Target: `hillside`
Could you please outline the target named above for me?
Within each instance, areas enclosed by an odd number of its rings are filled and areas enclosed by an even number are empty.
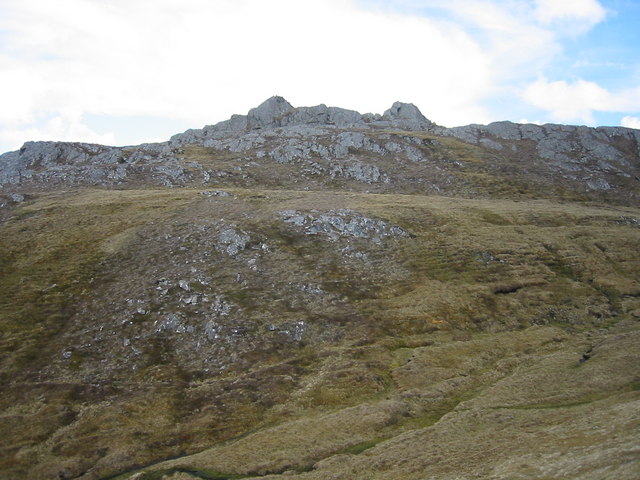
[[[28,142],[21,150],[0,155],[0,371],[0,478],[105,479],[339,478],[636,479],[640,470],[640,202],[640,131],[622,128],[521,125],[503,122],[446,129],[425,118],[414,105],[397,103],[381,116],[323,106],[295,108],[278,96],[247,112],[215,125],[176,135],[164,143],[121,148],[77,143]]]

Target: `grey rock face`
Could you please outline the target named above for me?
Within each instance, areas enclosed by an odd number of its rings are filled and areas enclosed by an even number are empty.
[[[458,138],[469,143],[479,144],[488,139],[494,142],[502,140],[516,141],[521,140],[532,140],[538,144],[539,153],[545,158],[553,159],[557,153],[571,151],[579,149],[608,160],[619,160],[621,156],[619,150],[612,145],[613,138],[620,137],[636,144],[636,152],[640,153],[639,147],[640,143],[640,131],[621,127],[605,127],[591,128],[582,126],[556,125],[549,124],[541,126],[532,124],[517,124],[505,121],[506,122],[495,122],[485,126],[476,124],[439,130],[442,134]]]
[[[24,175],[26,174],[27,160],[21,158],[19,151],[13,151],[15,152],[10,152],[0,155],[0,185],[13,184],[13,185],[18,184],[24,179]]]
[[[245,249],[247,244],[250,240],[249,235],[243,232],[238,232],[232,227],[225,229],[219,234],[217,247],[219,251],[223,252],[231,256],[235,256],[241,251]]]
[[[111,147],[93,144],[64,142],[26,142],[19,151],[6,153],[0,157],[0,185],[29,183],[81,185],[117,185],[130,178],[143,175],[146,183],[170,186],[185,183],[190,180],[188,173],[174,155],[168,144],[145,144],[135,147]]]
[[[363,115],[356,111],[334,107],[328,107],[322,104],[316,106],[295,108],[281,96],[275,96],[270,98],[257,107],[250,110],[246,116],[238,115],[233,115],[230,119],[211,126],[207,126],[202,129],[190,129],[183,133],[172,136],[169,143],[173,146],[180,146],[190,144],[203,144],[211,147],[212,141],[224,139],[228,141],[230,137],[243,136],[251,132],[262,132],[271,129],[299,127],[344,128],[367,128],[371,126],[390,127],[414,130],[429,130],[435,128],[435,124],[424,117],[417,107],[412,104],[397,102],[382,116],[370,113]]]
[[[381,181],[388,182],[389,180],[387,174],[382,174],[378,167],[366,164],[358,160],[346,163],[332,163],[330,167],[329,173],[332,178],[336,178],[340,177],[349,179],[353,179],[360,182],[371,183],[377,183]]]
[[[280,325],[271,324],[267,327],[269,331],[275,332],[288,338],[296,342],[302,341],[307,329],[307,324],[302,320],[298,320],[291,322],[286,322]]]
[[[249,130],[300,126],[326,126],[344,128],[364,123],[362,115],[355,111],[333,107],[328,107],[323,104],[317,106],[293,108],[284,98],[275,96],[269,99],[258,107],[249,111],[247,118],[247,125]]]
[[[191,144],[204,144],[209,147],[213,141],[224,139],[228,141],[229,137],[240,136],[256,131],[263,131],[278,128],[289,128],[298,126],[309,127],[317,126],[339,128],[344,128],[356,125],[364,126],[365,122],[371,121],[371,116],[366,119],[358,112],[334,107],[328,107],[323,104],[316,106],[295,108],[282,97],[276,96],[270,98],[257,107],[250,110],[246,116],[240,115],[234,115],[228,120],[200,129],[190,129],[183,133],[172,136],[169,143],[173,146],[179,146]]]
[[[414,105],[410,103],[395,102],[390,109],[384,112],[382,119],[391,122],[393,126],[401,127],[413,130],[426,130],[435,126],[435,124],[422,115],[419,109]]]
[[[332,138],[333,155],[338,158],[346,158],[351,150],[360,150],[360,149],[374,153],[381,154],[383,153],[383,148],[366,135],[360,132],[342,132]]]
[[[247,116],[247,125],[248,129],[259,129],[267,127],[281,126],[280,120],[285,114],[293,109],[292,105],[283,98],[279,96],[274,96],[264,102],[257,107],[250,110]]]
[[[12,194],[4,195],[0,194],[0,209],[8,207],[13,207],[25,201],[27,198],[25,195],[17,193],[10,193]]]
[[[212,341],[218,339],[220,336],[220,326],[216,324],[213,320],[209,320],[206,324],[204,330],[205,334],[208,339]]]
[[[521,125],[508,122],[496,122],[486,126],[478,125],[471,125],[440,130],[440,134],[454,137],[466,142],[490,148],[497,151],[518,152],[529,144],[533,144],[537,157],[545,162],[546,167],[562,179],[579,184],[582,191],[615,191],[616,179],[637,177],[640,169],[640,131],[621,127],[607,127],[591,128],[582,126],[556,125]]]
[[[517,175],[517,181],[532,185],[554,183],[581,193],[599,192],[637,202],[635,180],[640,177],[640,131],[618,127],[591,128],[560,125],[521,125],[506,121],[449,128],[439,127],[425,117],[414,104],[396,102],[382,116],[322,105],[295,108],[282,97],[273,96],[244,115],[233,115],[229,120],[173,136],[169,142],[128,147],[118,147],[66,142],[28,142],[18,151],[0,155],[0,185],[51,187],[62,185],[88,185],[113,186],[126,184],[171,186],[212,184],[249,186],[266,179],[269,184],[280,184],[269,172],[269,163],[283,165],[273,171],[286,172],[281,184],[293,185],[307,182],[315,188],[337,178],[348,187],[361,188],[352,181],[375,186],[376,190],[440,192],[455,194],[461,189],[476,195],[482,187],[472,185],[464,186],[459,174],[470,167],[457,159],[458,152],[432,136],[453,137],[482,148],[488,153],[476,166],[494,175]],[[186,145],[209,150],[187,150]]]
[[[199,194],[209,197],[215,196],[216,197],[230,197],[233,195],[232,194],[226,191],[218,190],[213,190],[209,191],[203,191]]]
[[[596,178],[592,180],[587,180],[587,185],[589,189],[594,190],[598,190],[602,191],[609,190],[612,188],[610,184],[604,179],[602,178]]]
[[[220,122],[212,127],[207,127],[204,129],[214,129],[221,134],[227,134],[244,131],[248,128],[248,120],[247,116],[234,114],[228,120]]]
[[[377,242],[386,237],[410,237],[410,233],[398,226],[388,224],[382,220],[368,217],[348,209],[332,211],[323,214],[316,212],[304,213],[294,210],[290,210],[281,212],[284,222],[292,224],[303,229],[304,233],[308,235],[323,235],[334,241],[340,238],[370,238]]]
[[[324,125],[333,126],[341,128],[362,124],[364,122],[362,115],[355,111],[333,107],[329,107],[322,104],[314,107],[306,107],[298,108],[289,113],[286,118],[286,125]]]
[[[486,130],[492,135],[500,138],[514,140],[518,140],[524,138],[526,138],[521,129],[522,126],[508,121],[503,121],[501,122],[495,122],[487,125]]]
[[[385,111],[383,115],[383,119],[402,119],[420,121],[425,121],[427,120],[416,106],[410,103],[394,102],[391,108]]]

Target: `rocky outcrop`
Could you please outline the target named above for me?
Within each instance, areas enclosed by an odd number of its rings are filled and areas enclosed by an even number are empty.
[[[247,116],[247,130],[256,130],[277,128],[306,125],[312,126],[316,125],[331,126],[342,128],[365,125],[366,121],[364,116],[355,111],[333,107],[328,107],[323,104],[316,106],[295,108],[282,97],[276,96],[270,98],[257,107],[250,110]]]
[[[20,150],[0,155],[0,185],[91,185],[110,186],[119,185],[126,182],[133,183],[137,180],[149,184],[170,186],[184,184],[192,180],[192,176],[184,165],[180,163],[167,143],[145,144],[135,147],[112,147],[95,144],[45,141],[47,142],[26,142]],[[199,165],[191,165],[196,170]]]
[[[250,240],[250,236],[246,233],[237,231],[234,227],[230,227],[223,230],[219,235],[217,249],[231,256],[235,256],[241,251],[245,249]]]
[[[640,131],[621,127],[592,128],[562,125],[523,125],[506,122],[448,128],[438,126],[426,118],[414,104],[395,102],[382,116],[322,105],[295,108],[282,97],[273,96],[244,115],[233,115],[229,120],[173,136],[169,142],[128,147],[112,147],[82,143],[56,142],[28,142],[18,151],[0,155],[0,184],[15,189],[23,187],[51,188],[60,185],[95,185],[109,187],[121,185],[159,185],[168,186],[213,184],[245,186],[264,184],[281,187],[326,188],[338,183],[342,187],[359,189],[367,185],[382,191],[475,195],[491,195],[483,179],[487,174],[494,177],[493,184],[515,181],[526,190],[540,191],[540,185],[555,185],[559,189],[596,197],[603,195],[627,202],[637,203],[637,184],[640,178]],[[473,161],[466,157],[460,144],[440,142],[439,137],[453,138],[482,148],[472,151]]]
[[[295,109],[288,114],[285,119],[287,125],[319,125],[334,126],[340,128],[346,128],[352,126],[361,126],[366,122],[365,117],[355,111],[333,107],[329,107],[322,104],[314,107],[304,107]]]
[[[251,130],[263,129],[264,128],[282,126],[281,121],[285,114],[293,110],[293,106],[283,98],[275,95],[264,102],[257,107],[250,110],[247,116],[247,127]]]
[[[342,209],[323,213],[313,211],[306,213],[294,210],[289,210],[281,212],[284,222],[300,228],[308,235],[319,235],[326,236],[330,241],[335,241],[341,238],[359,238],[372,239],[374,243],[378,243],[386,237],[408,238],[411,234],[397,225],[391,225],[380,219],[371,218],[349,209]]]
[[[437,126],[425,117],[422,114],[416,106],[410,103],[395,102],[390,109],[384,112],[382,119],[390,122],[395,127],[399,127],[411,130],[430,130]]]
[[[640,174],[640,131],[622,127],[606,127],[590,128],[586,126],[518,124],[504,121],[492,123],[488,125],[472,125],[439,130],[442,135],[451,136],[470,143],[482,146],[514,158],[536,158],[542,160],[550,170],[568,180],[577,180],[584,184],[587,190],[596,191],[604,191],[615,189],[616,184],[638,181]]]
[[[250,110],[246,116],[234,115],[229,120],[199,129],[192,129],[180,134],[171,137],[170,143],[175,146],[204,143],[230,137],[243,136],[250,133],[279,128],[304,127],[340,128],[367,128],[371,127],[388,128],[400,128],[412,130],[429,130],[435,128],[435,124],[422,115],[418,108],[412,104],[397,102],[383,115],[367,113],[363,115],[356,111],[334,107],[328,107],[322,104],[316,106],[295,108],[281,96],[273,96],[257,107]],[[311,134],[318,131],[312,130],[304,133]]]
[[[542,158],[553,159],[562,158],[562,154],[578,150],[588,155],[603,157],[608,160],[617,160],[623,157],[617,142],[624,141],[634,144],[628,153],[635,155],[640,155],[640,130],[621,127],[601,127],[593,128],[582,126],[547,124],[543,125],[529,124],[518,124],[506,121],[490,123],[486,126],[476,124],[439,130],[441,134],[458,138],[466,142],[484,145],[499,150],[504,147],[505,142],[530,141],[535,142],[538,148],[538,152]]]
[[[471,125],[441,130],[444,135],[455,137],[467,142],[486,146],[495,150],[502,150],[508,143],[514,151],[518,149],[516,142],[527,141],[534,142],[538,153],[541,158],[560,162],[569,161],[570,157],[577,154],[583,157],[598,158],[607,161],[621,162],[624,166],[629,166],[630,162],[626,160],[624,156],[640,157],[640,130],[631,129],[623,127],[603,127],[591,128],[583,126],[558,125],[550,124],[543,125],[527,124],[517,124],[505,121],[492,123],[488,125]]]

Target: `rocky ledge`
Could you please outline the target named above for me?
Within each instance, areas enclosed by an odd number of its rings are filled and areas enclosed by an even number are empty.
[[[396,102],[383,115],[367,113],[361,114],[355,111],[334,107],[328,107],[323,104],[316,106],[295,108],[281,96],[275,96],[270,98],[257,107],[250,110],[247,115],[233,115],[230,119],[211,126],[207,126],[202,129],[192,129],[180,134],[174,135],[169,142],[173,145],[184,145],[204,142],[208,139],[217,139],[252,132],[297,126],[333,127],[346,129],[357,128],[366,128],[372,126],[403,129],[408,130],[431,130],[437,126],[425,117],[415,105],[400,102]],[[313,135],[313,130],[307,132]]]
[[[506,122],[448,128],[439,126],[425,117],[414,104],[396,102],[383,114],[363,114],[350,110],[323,105],[295,108],[282,97],[273,96],[244,115],[234,115],[228,120],[175,135],[167,142],[126,147],[113,147],[82,143],[56,142],[27,142],[20,150],[0,155],[0,184],[7,194],[22,194],[31,189],[47,189],[62,186],[184,186],[231,185],[244,188],[261,185],[279,188],[372,190],[381,193],[410,193],[479,196],[544,195],[548,187],[556,194],[587,199],[605,198],[628,204],[638,204],[637,188],[640,181],[640,131],[630,128],[518,124]]]

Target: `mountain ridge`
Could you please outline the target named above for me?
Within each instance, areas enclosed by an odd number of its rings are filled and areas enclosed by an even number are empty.
[[[244,186],[263,182],[268,172],[252,175],[251,170],[268,170],[273,164],[290,165],[285,175],[310,185],[325,185],[337,177],[349,180],[351,189],[359,182],[374,185],[378,191],[416,190],[415,182],[401,177],[412,174],[416,164],[422,163],[430,181],[420,189],[425,193],[442,193],[446,195],[474,195],[483,189],[477,183],[477,175],[508,168],[531,189],[546,182],[578,195],[594,198],[602,197],[628,204],[638,204],[637,185],[640,173],[637,160],[640,150],[640,131],[621,127],[578,127],[562,125],[523,125],[506,122],[450,128],[440,127],[426,118],[415,105],[397,102],[381,116],[324,106],[294,108],[284,98],[274,96],[249,112],[201,129],[191,129],[173,136],[167,142],[126,147],[109,147],[100,145],[68,142],[28,142],[18,151],[0,155],[0,184],[6,188],[44,188],[48,185],[100,185],[112,187],[141,184],[168,186],[204,185],[220,183],[218,178],[232,179],[235,185]],[[458,145],[446,146],[447,139],[456,139],[483,149],[484,165],[456,164],[448,158],[457,156]],[[216,152],[237,163],[232,169],[216,170],[199,161],[197,147]],[[269,184],[291,185],[290,178],[270,179]],[[242,161],[248,173],[237,175],[243,169]],[[393,170],[399,171],[394,179]]]
[[[0,440],[0,476],[13,479],[162,480],[249,478],[421,480],[563,478],[575,480],[635,479],[640,464],[637,437],[640,426],[640,207],[638,203],[639,131],[629,129],[523,125],[507,122],[445,129],[428,120],[411,104],[396,103],[381,116],[323,106],[294,108],[281,97],[273,97],[243,116],[173,136],[168,142],[127,147],[57,142],[33,142],[0,157]]]

